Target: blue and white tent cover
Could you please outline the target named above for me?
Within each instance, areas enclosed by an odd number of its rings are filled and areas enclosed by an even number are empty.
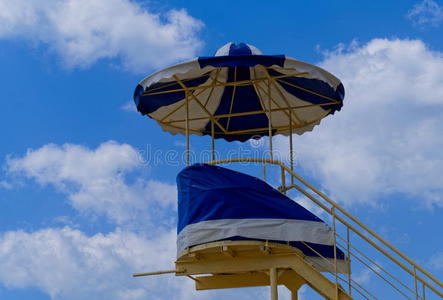
[[[319,218],[263,181],[255,177],[217,166],[202,164],[195,164],[184,169],[177,175],[178,197],[177,253],[179,257],[189,247],[201,244],[225,240],[258,240],[289,244],[301,250],[309,261],[322,271],[332,271],[334,252],[333,246],[334,239],[332,230]],[[339,271],[343,273],[347,272],[345,257],[341,250],[337,248],[337,256]]]
[[[341,109],[344,96],[344,88],[339,79],[321,68],[284,55],[264,55],[252,45],[228,43],[219,49],[214,56],[202,57],[163,69],[143,79],[137,86],[134,93],[134,100],[139,112],[154,119],[162,126],[163,130],[174,134],[186,132],[186,116],[189,116],[189,133],[200,135],[212,135],[211,120],[215,120],[215,138],[223,138],[229,141],[244,141],[256,136],[268,135],[268,128],[270,123],[273,135],[278,134],[288,135],[291,131],[298,134],[312,130],[315,125],[319,124],[321,119]]]

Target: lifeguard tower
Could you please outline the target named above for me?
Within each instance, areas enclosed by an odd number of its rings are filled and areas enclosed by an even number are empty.
[[[339,79],[319,67],[282,55],[264,55],[252,45],[228,43],[219,49],[214,56],[203,57],[158,71],[142,80],[135,90],[134,98],[138,111],[157,121],[165,132],[186,135],[186,168],[179,173],[177,179],[179,198],[178,203],[177,256],[173,270],[134,274],[135,277],[170,273],[191,278],[198,290],[264,286],[270,286],[270,296],[272,300],[278,299],[277,285],[284,285],[291,291],[292,299],[297,299],[299,288],[306,284],[327,299],[441,299],[443,295],[443,283],[433,276],[296,173],[294,169],[293,134],[302,134],[313,129],[324,118],[340,110],[343,104],[344,88]],[[215,139],[243,142],[265,136],[269,138],[269,156],[265,158],[234,158],[215,160]],[[189,165],[189,138],[190,134],[211,136],[211,161]],[[227,163],[257,163],[263,166],[264,180],[247,174],[218,166]],[[275,135],[289,136],[289,167],[284,162],[274,159],[273,139]],[[370,272],[382,283],[374,291],[352,275],[355,270]],[[323,220],[291,199],[287,194],[294,190],[320,212]],[[277,173],[269,171],[271,166],[278,169],[279,186],[273,187],[266,182],[266,178]]]

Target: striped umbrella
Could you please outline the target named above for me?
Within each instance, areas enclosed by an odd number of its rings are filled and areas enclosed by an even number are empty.
[[[199,58],[163,69],[143,79],[137,86],[134,93],[134,100],[139,112],[156,120],[164,130],[173,134],[184,134],[211,135],[215,138],[222,138],[228,141],[245,141],[253,137],[278,134],[289,135],[293,133],[301,134],[312,130],[314,126],[320,123],[321,119],[341,109],[344,96],[344,88],[339,79],[321,68],[283,55],[263,55],[256,47],[242,43],[228,43],[219,49],[214,56]]]

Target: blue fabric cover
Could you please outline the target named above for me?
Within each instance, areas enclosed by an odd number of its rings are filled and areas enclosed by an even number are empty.
[[[185,92],[183,91],[152,95],[143,96],[144,90],[142,86],[138,85],[137,86],[134,92],[134,100],[140,112],[145,115],[148,115],[163,106],[173,104],[185,98]],[[155,89],[156,92],[160,92],[169,90],[180,89],[181,87],[175,80],[174,82],[156,83],[151,86],[150,89]],[[186,81],[187,87],[195,87],[206,82],[209,77],[209,73],[191,80]]]
[[[252,51],[248,45],[244,43],[237,43],[239,44],[232,43],[229,48],[229,52],[228,54],[229,56],[240,55],[251,55],[253,54]]]
[[[209,220],[228,219],[266,218],[279,219],[291,219],[323,222],[322,220],[263,181],[255,177],[217,166],[202,164],[195,164],[184,169],[177,175],[178,197],[178,218],[177,233],[181,232],[187,225]],[[333,246],[314,244],[309,245],[327,258],[333,257]],[[298,241],[292,241],[291,244],[310,256],[319,256]],[[237,236],[228,238],[232,240],[241,240],[246,238]],[[339,260],[345,256],[339,250],[338,256]],[[273,241],[285,243],[289,241]]]
[[[200,57],[198,59],[201,69],[202,68],[209,65],[215,67],[235,67],[242,66],[251,67],[257,65],[270,66],[275,65],[283,67],[285,59],[285,55],[252,55],[248,56],[242,55],[232,55],[228,56]]]

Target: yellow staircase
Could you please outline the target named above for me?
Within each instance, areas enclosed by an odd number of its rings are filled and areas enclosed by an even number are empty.
[[[280,161],[265,159],[251,159],[245,158],[224,160],[208,162],[212,164],[222,164],[240,162],[244,162],[263,164],[264,169],[270,165],[280,168],[280,191],[285,194],[292,190],[296,190],[321,210],[330,220],[334,233],[335,246],[342,249],[345,253],[348,261],[349,270],[342,275],[332,260],[323,259],[330,264],[333,271],[315,275],[316,270],[306,271],[309,263],[301,257],[294,259],[299,265],[290,264],[290,268],[308,284],[327,299],[439,299],[443,299],[443,283],[405,255],[360,221]],[[355,276],[361,274],[378,280],[377,288],[373,290]],[[358,270],[359,274],[353,271]]]
[[[291,291],[292,299],[298,299],[298,289],[306,284],[324,298],[336,300],[365,299],[409,299],[424,300],[443,299],[443,283],[405,255],[300,176],[281,162],[268,159],[244,159],[213,160],[208,164],[244,163],[254,163],[263,165],[265,178],[271,166],[279,168],[280,178],[279,191],[285,194],[292,190],[296,190],[314,205],[321,209],[321,218],[329,217],[334,234],[334,260],[326,259],[316,252],[328,267],[321,269],[298,249],[289,245],[257,241],[225,241],[209,243],[188,248],[178,256],[174,270],[135,274],[134,277],[172,273],[178,276],[186,276],[195,281],[196,290],[202,290],[261,286],[271,286],[271,300],[278,300],[277,285],[284,285]],[[336,256],[338,247],[347,255],[345,267],[339,264]],[[362,273],[366,277],[371,276],[378,281],[375,288],[360,278]],[[303,244],[315,252],[307,243]]]

